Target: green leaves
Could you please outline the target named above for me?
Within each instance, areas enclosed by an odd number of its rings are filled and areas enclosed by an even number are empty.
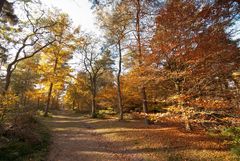
[[[232,147],[231,150],[234,153],[240,157],[240,127],[232,127],[224,129],[223,129],[222,133],[221,131],[222,136],[227,137],[229,140],[230,138],[230,143]]]

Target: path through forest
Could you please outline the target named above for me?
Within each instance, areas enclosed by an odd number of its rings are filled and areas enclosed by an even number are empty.
[[[121,149],[117,149],[113,142],[108,141],[105,137],[97,133],[92,124],[87,122],[94,120],[86,117],[81,116],[81,117],[77,116],[77,115],[67,111],[63,111],[58,113],[52,116],[54,117],[46,120],[47,124],[49,125],[52,130],[53,134],[53,143],[50,149],[50,153],[48,157],[48,161],[100,161],[104,160],[108,161],[133,160],[140,160],[129,156],[124,156],[124,152],[120,153]]]
[[[80,115],[67,111],[61,111],[54,114],[52,118],[45,119],[45,123],[50,127],[53,135],[53,142],[50,148],[50,152],[48,157],[48,161],[157,161],[190,160],[218,160],[216,161],[234,160],[232,154],[226,150],[219,140],[208,137],[202,133],[187,133],[181,130],[178,125],[165,124],[149,126],[144,125],[143,121],[130,120],[121,122],[115,119],[92,119],[86,116]]]

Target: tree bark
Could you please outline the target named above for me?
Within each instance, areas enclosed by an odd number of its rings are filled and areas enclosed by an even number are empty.
[[[40,108],[40,97],[38,97],[37,102],[37,106],[39,110]]]
[[[138,47],[139,59],[139,65],[141,68],[142,64],[142,52],[141,35],[140,23],[141,13],[141,4],[140,0],[137,0],[136,9],[137,9],[136,18],[136,24],[137,40]],[[147,101],[146,89],[144,85],[144,83],[141,87],[142,103],[143,108],[143,112],[146,113],[148,112]],[[149,122],[147,118],[145,118],[145,123],[148,124],[149,124]]]
[[[91,114],[92,118],[95,118],[96,116],[96,94],[97,93],[93,92],[92,97],[92,110]]]
[[[0,15],[2,13],[3,7],[6,0],[0,0]]]
[[[50,107],[49,105],[50,109],[55,109],[55,104],[56,106],[55,101],[55,97],[52,97],[52,100],[50,101],[51,103]]]
[[[48,96],[47,103],[44,116],[46,117],[48,114],[49,106],[50,104],[52,91],[53,87],[53,83],[51,82],[50,84]],[[55,59],[54,70],[53,71],[55,75],[57,69],[58,59],[58,58]]]
[[[117,77],[117,87],[118,91],[117,89],[118,95],[118,100],[119,116],[119,120],[123,120],[123,113],[122,100],[121,87],[121,83],[120,79],[122,67],[121,68],[122,64],[122,54],[121,47],[121,43],[120,39],[118,43],[119,55],[119,67]]]
[[[143,106],[143,111],[144,113],[148,113],[147,102],[147,97],[145,87],[142,87],[142,91],[141,94],[142,92]]]
[[[13,70],[12,71],[12,66],[10,63],[7,68],[7,71],[5,79],[5,84],[3,92],[3,94],[4,96],[7,92],[9,88],[11,81],[11,77]]]
[[[188,115],[187,114],[186,109],[184,107],[184,102],[180,100],[181,93],[181,89],[180,82],[175,82],[175,87],[177,92],[178,98],[178,107],[182,112],[182,116],[184,120],[185,128],[186,131],[190,131],[192,130]]]
[[[80,111],[80,103],[78,101],[77,106],[78,111]]]
[[[75,104],[75,100],[73,100],[72,106],[72,110],[74,110]]]
[[[59,109],[59,99],[57,95],[56,100],[56,109]]]
[[[50,84],[48,96],[47,103],[45,110],[44,116],[47,117],[48,115],[49,107],[51,99],[52,87],[53,89],[53,83],[51,82]]]
[[[92,86],[91,84],[92,88],[91,86],[92,90],[91,88],[92,98],[92,109],[91,114],[92,118],[95,118],[96,116],[96,89],[97,91],[96,86],[96,79],[94,76],[91,81]]]

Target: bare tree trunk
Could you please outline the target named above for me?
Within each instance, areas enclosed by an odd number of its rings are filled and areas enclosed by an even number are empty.
[[[118,91],[117,89],[118,95],[118,101],[119,115],[119,119],[122,120],[123,120],[123,114],[122,99],[121,88],[120,75],[121,77],[122,61],[121,44],[120,39],[118,43],[119,53],[119,67],[117,77],[117,87]]]
[[[92,109],[91,114],[92,118],[95,118],[96,116],[96,89],[97,91],[96,86],[96,78],[94,78],[96,77],[92,78],[91,82],[92,81],[91,83],[92,85],[91,89],[92,88],[91,90],[92,94]]]
[[[51,99],[51,96],[53,85],[52,81],[50,84],[48,96],[47,100],[47,104],[45,110],[44,116],[47,117],[48,115],[49,107]]]
[[[238,81],[235,79],[231,79],[233,80],[236,87],[235,86],[236,90],[236,93],[234,97],[236,98],[234,98],[235,100],[235,105],[238,110],[240,107],[239,100],[240,92],[239,91],[240,87]]]
[[[137,0],[136,9],[137,9],[136,18],[136,24],[137,40],[138,45],[139,59],[139,65],[141,68],[142,64],[142,52],[141,35],[140,23],[141,13],[141,4],[140,0]],[[142,100],[143,112],[146,113],[148,112],[147,105],[147,100],[146,89],[144,85],[142,85],[141,90]],[[145,123],[148,124],[149,124],[149,122],[147,118],[145,118]]]
[[[72,110],[74,110],[75,104],[75,100],[73,100],[72,106]]]
[[[37,103],[37,108],[40,109],[40,98],[38,96]]]
[[[142,92],[141,90],[143,101],[143,111],[144,113],[148,113],[147,101],[147,97],[145,87],[142,87]]]
[[[51,99],[52,91],[53,87],[53,83],[51,81],[48,95],[47,103],[44,116],[46,117],[48,114],[49,107]],[[56,58],[55,61],[54,68],[53,72],[56,73],[58,61],[58,58]]]
[[[52,97],[52,100],[50,101],[51,103],[50,109],[54,109],[56,105],[55,102],[55,97]]]
[[[96,116],[96,94],[93,93],[92,96],[92,110],[91,114],[92,118],[95,118]]]

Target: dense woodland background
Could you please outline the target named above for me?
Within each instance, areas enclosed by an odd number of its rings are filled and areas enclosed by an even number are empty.
[[[135,118],[143,118],[146,124],[153,124],[166,119],[170,121],[174,120],[182,123],[187,131],[191,131],[200,127],[204,129],[214,128],[218,133],[222,129],[230,128],[236,138],[235,145],[239,146],[240,84],[240,45],[239,41],[240,35],[240,4],[238,0],[223,1],[219,0],[168,0],[164,1],[152,0],[136,0],[94,1],[92,9],[97,18],[103,37],[98,37],[91,33],[82,32],[80,27],[75,27],[67,14],[63,13],[57,9],[48,9],[36,0],[30,1],[18,0],[13,3],[5,0],[0,1],[0,104],[1,124],[10,118],[27,113],[35,113],[41,111],[47,117],[49,111],[59,109],[70,109],[80,113],[88,113],[94,118],[100,118],[117,115],[121,121],[130,115]]]

